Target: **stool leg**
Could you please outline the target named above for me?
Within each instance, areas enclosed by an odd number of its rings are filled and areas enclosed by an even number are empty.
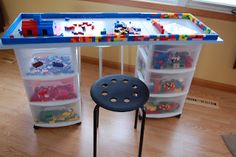
[[[94,131],[93,144],[93,157],[96,157],[97,155],[97,133],[98,119],[99,121],[98,117],[99,107],[97,104],[94,109],[94,127],[93,125],[94,129],[93,127]]]
[[[97,108],[97,112],[96,117],[97,115],[96,120],[97,118],[96,125],[97,129],[99,126],[99,107]]]
[[[140,139],[139,148],[139,152],[138,157],[141,157],[142,155],[143,140],[144,134],[145,122],[146,116],[146,112],[144,108],[142,108],[142,121],[141,128]]]
[[[138,128],[137,127],[137,122],[139,109],[138,108],[135,112],[135,118],[134,129]]]

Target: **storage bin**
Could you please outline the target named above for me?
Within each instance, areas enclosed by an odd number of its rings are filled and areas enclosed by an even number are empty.
[[[37,106],[31,105],[32,114],[35,122],[37,124],[49,124],[64,122],[76,121],[80,120],[80,114],[79,105],[76,103],[71,103],[73,104],[69,104],[57,106]]]
[[[145,74],[146,68],[147,65],[146,65],[144,57],[141,51],[138,51],[137,58],[137,68],[140,73],[141,73],[143,78],[144,78]]]
[[[195,67],[200,51],[201,47],[200,45],[180,45],[176,46],[164,45],[154,45],[156,46],[152,46],[151,50],[153,55],[152,59],[151,68],[156,69],[176,69],[191,68]]]
[[[150,81],[148,85],[151,94],[162,94],[173,93],[188,92],[188,90],[190,86],[193,74],[193,70],[189,72],[173,74],[166,74],[154,73],[150,73]]]
[[[66,74],[70,74],[74,73],[77,69],[76,68],[76,62],[77,62],[76,58],[76,54],[77,53],[73,52],[73,48],[65,47],[63,48],[50,48],[30,49],[16,49],[16,53],[17,59],[18,60],[22,75],[25,77],[30,76],[46,76],[55,75]]]
[[[172,97],[161,97],[153,98],[155,97],[150,97],[148,101],[145,105],[147,115],[148,114],[160,114],[171,113],[178,112],[182,111],[182,109],[184,105],[186,95],[182,95],[184,96]]]
[[[144,50],[146,56],[147,54],[147,57],[150,52],[151,54],[151,49],[150,51],[151,47],[150,45],[140,45],[139,44],[138,49],[140,48]]]
[[[77,82],[77,77],[70,77],[70,78],[55,80],[25,80],[26,91],[31,102],[42,102],[55,101],[64,100],[73,99],[77,98],[77,89],[78,91]]]

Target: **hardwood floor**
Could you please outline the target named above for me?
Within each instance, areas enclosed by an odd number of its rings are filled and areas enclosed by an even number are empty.
[[[0,157],[26,157],[30,156],[35,157],[92,157],[93,125],[92,116],[94,104],[91,99],[89,92],[91,84],[98,78],[98,66],[84,63],[82,65],[82,83],[81,92],[83,104],[82,107],[82,124],[62,128],[50,129],[42,128],[35,130],[32,128],[33,122],[20,74],[16,63],[11,64],[1,59],[7,56],[15,57],[8,51],[0,51],[0,136]],[[236,94],[229,93],[192,85],[190,93],[192,95],[210,98],[219,101],[219,108],[213,108],[187,104],[185,105],[183,114],[180,119],[175,118],[159,119],[147,119],[145,131],[143,153],[143,157],[231,157],[230,153],[224,144],[220,135],[232,132],[236,133]],[[137,130],[133,130],[134,113],[118,113],[101,110],[100,124],[98,134],[98,153],[99,157],[133,157],[137,156],[139,139],[140,125]],[[104,68],[104,74],[120,73],[119,71],[112,69]]]

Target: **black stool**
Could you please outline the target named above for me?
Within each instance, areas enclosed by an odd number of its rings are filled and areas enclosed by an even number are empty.
[[[140,80],[134,77],[126,75],[110,75],[97,80],[92,86],[90,92],[92,98],[96,104],[94,111],[94,149],[93,156],[96,157],[97,155],[97,130],[99,123],[99,107],[103,107],[105,109],[118,112],[124,112],[136,110],[134,128],[137,129],[137,121],[140,108],[142,112],[142,120],[140,140],[138,157],[141,157],[142,153],[143,138],[144,134],[144,130],[146,114],[144,107],[144,105],[147,101],[149,97],[149,91],[146,85]]]

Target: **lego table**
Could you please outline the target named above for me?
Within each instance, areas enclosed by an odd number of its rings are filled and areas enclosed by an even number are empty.
[[[187,13],[39,13],[35,14],[29,13],[22,13],[16,19],[3,36],[0,45],[0,49],[14,49],[21,72],[32,113],[35,122],[34,127],[58,127],[81,123],[81,116],[80,77],[80,46],[99,46],[100,62],[102,58],[102,50],[101,46],[121,46],[121,62],[123,66],[123,45],[139,45],[137,51],[137,58],[135,75],[147,84],[151,93],[149,101],[146,105],[147,117],[154,118],[160,118],[178,116],[179,118],[182,113],[186,96],[190,86],[202,44],[209,43],[221,43],[224,41],[219,38],[217,33],[204,24],[192,15]],[[100,77],[102,68],[100,65]]]

